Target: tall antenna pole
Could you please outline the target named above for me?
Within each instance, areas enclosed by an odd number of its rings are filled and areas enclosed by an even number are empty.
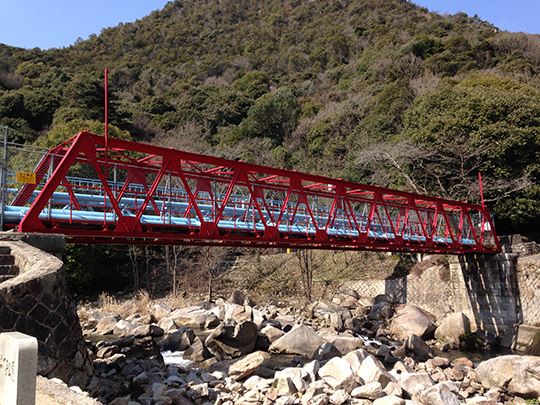
[[[0,200],[1,205],[0,226],[0,231],[3,231],[4,223],[5,210],[5,206],[7,198],[7,173],[8,167],[7,163],[8,155],[8,127],[6,126],[2,128],[4,128],[4,134],[3,157],[1,169],[1,202]]]
[[[479,172],[479,179],[480,189],[481,199],[482,207],[484,210],[485,206],[484,201],[483,190],[482,183],[481,172]]]
[[[105,177],[107,183],[108,181],[108,74],[109,70],[105,68]],[[106,224],[107,218],[107,193],[104,193],[104,224]]]
[[[108,74],[109,70],[105,68],[105,151],[107,157],[108,145]]]

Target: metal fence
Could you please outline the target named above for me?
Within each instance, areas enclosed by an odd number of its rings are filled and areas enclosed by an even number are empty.
[[[25,184],[17,181],[17,174],[28,173],[34,173],[39,164],[48,153],[48,149],[31,145],[25,145],[16,143],[8,142],[8,127],[4,127],[3,151],[0,166],[1,170],[0,201],[1,206],[0,221],[0,230],[4,229],[5,206],[10,205]],[[50,172],[43,180],[38,188],[41,189],[49,176]]]

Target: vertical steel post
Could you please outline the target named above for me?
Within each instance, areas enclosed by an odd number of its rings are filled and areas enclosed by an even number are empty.
[[[5,208],[6,201],[7,197],[7,172],[8,168],[7,164],[8,154],[8,149],[7,145],[8,141],[8,126],[4,127],[4,131],[3,159],[1,170],[1,202],[0,200],[1,205],[0,226],[0,231],[3,231],[4,224]]]
[[[52,176],[54,172],[55,159],[55,155],[53,154],[52,153],[50,163],[48,176],[47,181],[49,181]],[[51,212],[52,208],[51,204],[51,200],[49,199],[47,206],[47,218],[50,219],[51,217]],[[73,207],[70,203],[70,212],[74,211],[73,210]]]
[[[167,213],[167,217],[168,225],[172,224],[171,223],[172,207],[172,182],[171,173],[169,170],[167,180],[165,193],[168,197],[167,198],[168,206]]]

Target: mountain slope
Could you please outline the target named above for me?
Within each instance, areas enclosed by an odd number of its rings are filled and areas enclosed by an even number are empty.
[[[442,16],[403,0],[312,1],[302,0],[288,2],[240,0],[173,1],[139,21],[102,30],[101,34],[67,48],[44,51],[19,49],[0,45],[0,124],[9,126],[12,140],[49,145],[103,121],[103,69],[110,69],[110,122],[116,127],[111,133],[144,141],[227,157],[460,199],[479,202],[478,171],[484,174],[486,196],[504,231],[535,230],[540,218],[537,157],[540,153],[540,129],[536,117],[540,102],[538,73],[540,61],[540,36],[500,32],[489,23],[462,13]]]

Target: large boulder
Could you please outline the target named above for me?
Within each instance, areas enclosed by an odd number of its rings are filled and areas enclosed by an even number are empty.
[[[369,313],[368,318],[374,320],[384,320],[389,319],[393,316],[394,312],[392,305],[388,302],[379,302],[374,304],[371,308]]]
[[[311,359],[314,353],[325,341],[315,332],[314,328],[301,324],[299,325],[295,325],[290,331],[271,344],[269,351],[272,353],[286,354],[301,355],[305,355]]]
[[[227,321],[219,325],[207,338],[205,342],[206,346],[214,352],[218,358],[223,359],[228,357],[233,358],[242,356],[252,352],[254,350],[258,336],[258,329],[255,323],[249,321],[245,321],[237,324],[232,318]]]
[[[150,312],[155,318],[158,321],[169,316],[172,311],[172,310],[168,305],[164,304],[154,304],[150,310]]]
[[[140,326],[144,325],[139,323],[129,321],[124,319],[122,319],[116,323],[113,330],[113,334],[117,336],[122,337],[128,336],[133,334],[134,330]]]
[[[191,346],[184,352],[183,357],[186,360],[197,362],[202,362],[213,357],[213,356],[208,349],[201,340],[196,336]]]
[[[465,333],[471,333],[470,319],[464,314],[460,312],[461,313],[454,313],[450,314],[443,318],[438,328],[436,329],[434,334],[436,339],[451,343],[459,343],[459,336]]]
[[[334,357],[327,362],[324,366],[319,369],[318,374],[323,380],[335,390],[344,390],[349,393],[358,386],[358,384],[349,363],[340,357]]]
[[[368,357],[369,357],[373,356],[367,352],[367,351],[363,349],[359,349],[349,353],[342,358],[347,361],[350,365],[353,371],[357,376],[359,371],[363,361]]]
[[[430,318],[426,313],[416,306],[408,304],[396,308],[396,312],[390,324],[390,332],[402,340],[407,339],[411,334],[415,334],[423,339],[428,339],[434,336],[433,334],[437,327],[435,323]]]
[[[540,380],[538,377],[540,374],[540,357],[530,356],[507,355],[490,359],[479,364],[476,370],[477,378],[482,385],[487,388],[503,388],[511,394],[520,396],[524,398],[535,398],[540,396]]]
[[[194,330],[182,327],[175,332],[166,335],[158,344],[161,351],[184,351],[188,349],[191,345],[195,339],[195,335]]]
[[[342,354],[333,344],[329,342],[325,342],[314,352],[313,357],[315,359],[321,361],[328,360],[335,357],[340,357],[343,355]]]
[[[314,314],[315,314],[322,318],[329,318],[333,314],[340,314],[343,319],[351,318],[350,310],[332,302],[321,301],[314,304],[313,309]]]
[[[413,334],[404,342],[404,346],[402,348],[403,352],[408,356],[413,358],[418,361],[423,362],[435,357],[435,354],[432,348],[427,345],[419,336]]]
[[[372,356],[367,356],[362,362],[358,370],[357,375],[361,380],[364,384],[368,384],[376,382],[380,383],[383,389],[391,382],[397,382],[394,376],[389,373],[381,362]]]
[[[241,380],[245,378],[255,371],[258,367],[262,365],[265,360],[269,360],[271,357],[268,353],[260,351],[256,351],[258,352],[251,353],[239,359],[231,364],[228,371],[228,375],[233,378],[237,380]]]
[[[416,398],[425,390],[434,386],[435,382],[428,373],[412,373],[404,372],[399,375],[399,383],[403,391],[404,391],[412,398]]]
[[[331,343],[344,355],[358,349],[364,348],[365,344],[361,338],[354,337],[354,336],[348,333],[339,333],[339,334],[332,330],[324,330],[319,332],[319,335],[326,341]]]
[[[95,324],[96,332],[103,335],[113,333],[114,329],[116,325],[121,319],[120,315],[113,313],[104,313],[94,312],[89,319],[89,324]]]
[[[423,404],[438,405],[459,405],[460,403],[457,396],[457,386],[455,393],[451,391],[448,384],[440,383],[430,388],[427,389],[420,394],[420,398]]]
[[[228,302],[233,303],[238,305],[255,306],[255,304],[251,298],[240,291],[238,290],[234,290],[228,300]]]
[[[271,325],[266,325],[261,331],[261,333],[267,337],[270,343],[274,342],[286,334],[282,330]]]
[[[176,324],[188,328],[196,329],[207,328],[212,328],[216,326],[220,323],[219,319],[213,312],[204,309],[198,306],[191,306],[178,309],[172,312],[169,317],[173,319]]]

